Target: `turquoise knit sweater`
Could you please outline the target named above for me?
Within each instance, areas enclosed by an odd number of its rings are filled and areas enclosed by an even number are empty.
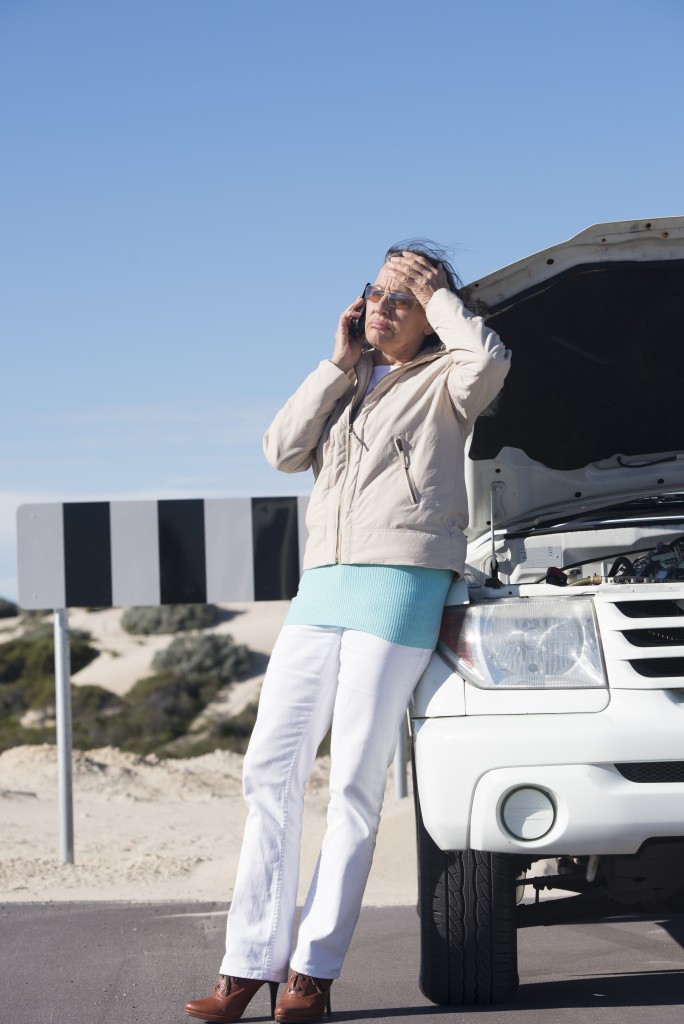
[[[452,570],[404,566],[334,564],[306,570],[301,578],[297,595],[293,600],[284,625],[310,625],[344,627],[370,633],[390,642],[406,646],[433,649],[437,641],[443,607],[453,576]]]

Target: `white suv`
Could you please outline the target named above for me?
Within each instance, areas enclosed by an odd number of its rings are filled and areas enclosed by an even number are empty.
[[[418,687],[410,710],[418,833],[421,989],[439,1004],[488,1003],[510,999],[517,986],[516,929],[521,925],[680,906],[684,892],[684,217],[641,222],[600,225],[467,286],[467,301],[486,303],[487,319],[513,351],[512,368],[494,414],[477,420],[467,459],[470,523],[466,574],[451,589],[437,650]],[[578,894],[571,898],[517,904],[523,882],[534,890],[549,888]],[[530,870],[541,859],[545,873]]]

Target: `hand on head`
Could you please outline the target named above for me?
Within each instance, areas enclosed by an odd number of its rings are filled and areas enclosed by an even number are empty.
[[[434,266],[425,258],[411,252],[405,251],[400,255],[394,255],[388,258],[387,263],[397,280],[397,289],[407,289],[415,295],[423,308],[427,306],[434,293],[440,289],[448,287],[448,282],[445,270],[441,264]]]

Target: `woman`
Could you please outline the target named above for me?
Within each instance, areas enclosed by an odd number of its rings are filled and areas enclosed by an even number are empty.
[[[300,588],[274,648],[262,689],[258,717],[244,764],[244,795],[249,810],[227,930],[226,952],[212,996],[185,1004],[190,1016],[226,1023],[238,1020],[257,989],[269,981],[273,1009],[278,981],[289,980],[274,1013],[278,1022],[321,1021],[353,933],[370,867],[388,770],[410,696],[435,647],[444,600],[454,574],[464,571],[467,500],[464,481],[464,444],[477,416],[494,400],[509,369],[509,353],[481,319],[466,311],[458,295],[455,274],[436,247],[421,242],[390,248],[375,282],[340,315],[331,359],[322,362],[277,415],[264,440],[270,464],[289,473],[313,468],[316,479],[306,518],[309,533]],[[319,744],[332,724],[328,827],[292,953],[304,788]],[[354,331],[365,305],[365,336]]]

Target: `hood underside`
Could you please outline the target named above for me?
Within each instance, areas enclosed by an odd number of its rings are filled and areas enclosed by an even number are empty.
[[[465,299],[473,305],[484,302],[489,310],[486,319],[513,352],[511,369],[493,414],[478,419],[471,442],[469,474],[475,486],[475,507],[471,504],[471,526],[476,534],[489,523],[491,509],[482,507],[487,491],[496,485],[500,517],[495,515],[496,525],[516,520],[527,513],[603,496],[637,494],[656,486],[667,490],[683,484],[684,448],[684,218],[668,218],[646,222],[624,222],[593,227],[565,243],[518,262],[466,287]],[[669,473],[634,474],[657,459],[668,459]]]

